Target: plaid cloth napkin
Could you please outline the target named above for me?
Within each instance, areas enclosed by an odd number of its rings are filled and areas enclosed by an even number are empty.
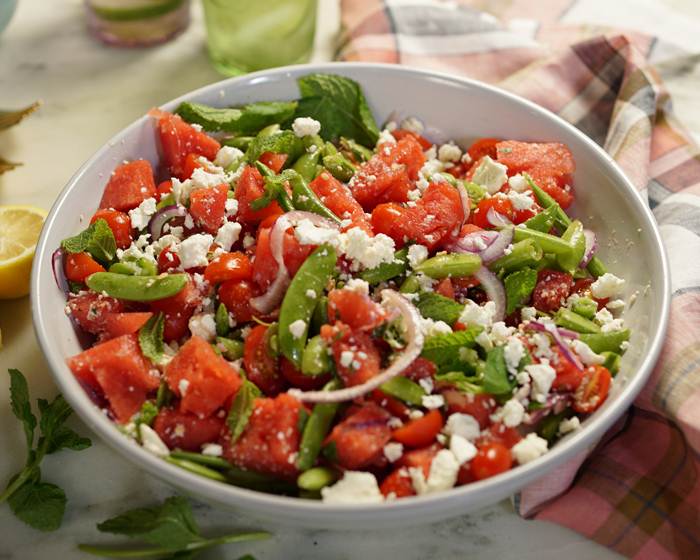
[[[520,515],[555,522],[571,528],[624,555],[636,558],[700,558],[700,309],[700,157],[698,148],[673,116],[669,96],[650,61],[680,61],[681,50],[644,34],[587,26],[572,26],[560,22],[563,15],[582,0],[522,1],[483,0],[440,2],[427,0],[341,0],[343,32],[339,59],[397,63],[454,73],[494,83],[526,97],[555,112],[594,139],[614,157],[649,202],[658,220],[672,267],[673,302],[667,341],[651,379],[625,417],[612,429],[589,457],[586,453],[524,490],[515,501]]]

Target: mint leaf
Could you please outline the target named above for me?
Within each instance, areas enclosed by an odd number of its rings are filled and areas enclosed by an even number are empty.
[[[423,317],[432,319],[436,321],[443,321],[451,326],[456,322],[464,309],[464,305],[460,304],[449,298],[433,292],[427,292],[421,294],[415,305]]]
[[[284,130],[268,136],[256,136],[249,146],[246,152],[246,160],[251,163],[257,161],[264,152],[271,152],[279,154],[283,153],[288,155],[287,162],[291,163],[297,159],[304,151],[303,141],[290,130]]]
[[[29,398],[28,385],[26,379],[18,369],[9,369],[10,381],[11,408],[15,417],[22,422],[28,449],[31,448],[37,423],[36,418],[32,412]]]
[[[527,303],[536,285],[538,275],[537,271],[531,268],[524,268],[507,275],[504,279],[504,285],[506,293],[507,306],[506,307],[506,315],[510,315],[513,311]]]
[[[289,120],[293,115],[297,106],[297,101],[278,101],[276,102],[258,102],[231,108],[216,108],[197,103],[184,102],[177,108],[176,113],[189,123],[195,123],[201,125],[206,131],[222,131],[240,134],[254,134],[269,125],[282,123]]]
[[[513,389],[513,382],[509,379],[505,360],[503,347],[496,347],[488,352],[486,360],[483,382],[483,388],[485,392],[497,395],[508,393]]]
[[[91,440],[88,438],[82,437],[73,430],[65,426],[62,426],[55,431],[48,445],[46,453],[51,454],[63,449],[68,449],[78,451],[91,447]]]
[[[69,404],[67,403],[62,395],[57,395],[51,403],[44,399],[38,399],[37,401],[41,416],[39,426],[42,434],[39,443],[39,448],[45,440],[48,449],[52,447],[54,438],[70,415],[72,414],[72,410]]]
[[[227,418],[227,422],[231,435],[231,443],[236,442],[246,428],[249,419],[254,407],[255,398],[260,396],[260,391],[257,386],[246,380],[236,394]]]
[[[114,259],[116,252],[116,242],[112,231],[107,223],[104,219],[99,219],[76,236],[65,239],[61,242],[61,247],[66,251],[70,253],[88,252],[97,260],[103,263],[109,263]]]
[[[8,503],[13,512],[20,520],[34,528],[43,531],[52,531],[59,528],[64,514],[67,499],[63,490],[56,485],[30,480],[18,488],[8,499]]]
[[[458,371],[452,371],[435,375],[435,382],[448,383],[454,386],[459,390],[463,392],[475,393],[484,393],[483,389],[480,385],[480,379],[476,376],[467,376],[464,372]]]
[[[474,325],[466,330],[451,333],[432,336],[426,338],[424,344],[421,356],[435,363],[439,368],[444,365],[451,364],[460,361],[460,349],[465,348],[471,348],[476,344],[475,340],[483,328]]]
[[[331,74],[311,74],[298,79],[298,83],[302,98],[299,102],[295,116],[300,117],[312,117],[321,123],[320,135],[325,139],[331,141],[336,141],[342,136],[353,139],[363,145],[374,147],[379,136],[379,129],[370,111],[366,100],[358,83],[348,78]]]
[[[141,408],[135,421],[136,425],[145,424],[151,426],[159,412],[159,408],[154,401],[149,400],[144,402]]]
[[[164,316],[161,312],[150,318],[140,329],[138,335],[139,343],[142,353],[150,360],[157,365],[162,362],[164,355],[164,345],[163,341],[164,323]]]
[[[360,273],[360,278],[370,284],[375,285],[389,280],[395,277],[403,274],[406,270],[408,265],[407,258],[408,249],[404,248],[394,253],[394,261],[381,264],[374,268],[365,270]]]

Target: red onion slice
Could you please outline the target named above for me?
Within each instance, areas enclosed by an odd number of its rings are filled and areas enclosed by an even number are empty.
[[[406,331],[407,345],[401,354],[394,360],[392,364],[383,371],[363,384],[332,391],[316,391],[304,392],[298,389],[289,389],[289,394],[304,402],[339,402],[351,400],[362,396],[372,391],[390,379],[397,376],[409,366],[421,353],[424,341],[424,337],[420,327],[421,317],[416,308],[401,294],[393,290],[386,289],[381,292],[383,302],[391,309],[396,309],[403,318]]]
[[[562,352],[565,358],[573,364],[578,370],[583,371],[584,367],[578,356],[574,353],[564,340],[564,334],[560,331],[565,331],[568,338],[578,338],[578,333],[564,329],[557,328],[554,324],[548,323],[540,323],[532,320],[528,325],[528,327],[534,326],[536,330],[546,332],[551,335],[553,339]],[[575,334],[577,336],[571,336],[571,334]]]
[[[459,224],[455,229],[455,234],[458,235],[464,225],[467,221],[469,217],[470,213],[470,199],[467,191],[465,187],[458,184],[457,188],[459,194],[463,217]]]
[[[265,294],[251,299],[251,306],[260,313],[267,314],[271,312],[281,303],[285,292],[291,281],[288,271],[284,262],[284,235],[287,230],[305,219],[310,221],[314,226],[332,229],[338,229],[338,224],[311,212],[297,211],[291,211],[279,217],[276,221],[270,233],[270,246],[273,257],[278,266],[277,275]]]
[[[66,296],[70,293],[70,287],[67,279],[65,275],[64,264],[64,256],[62,248],[58,248],[53,252],[51,260],[52,264],[52,270],[54,279],[57,286]]]
[[[513,225],[511,221],[503,215],[496,211],[495,211],[493,207],[488,209],[487,215],[487,219],[489,223],[498,228],[504,228]]]
[[[572,398],[570,393],[550,393],[547,397],[547,399],[542,408],[535,410],[528,415],[527,419],[523,421],[523,424],[530,426],[537,425],[543,418],[551,413],[554,414],[558,414],[564,411],[571,403]]]
[[[507,227],[499,231],[487,230],[474,232],[463,237],[449,247],[450,252],[463,253],[465,252],[478,254],[484,264],[489,264],[504,255],[506,250],[511,243],[514,235],[512,227]]]
[[[503,321],[505,317],[506,303],[506,293],[503,285],[496,275],[483,266],[473,275],[480,283],[488,298],[495,303],[496,309],[493,320],[494,322]]]
[[[585,268],[593,257],[597,249],[597,242],[595,233],[592,231],[584,228],[583,232],[585,239],[585,248],[584,255],[579,265],[580,268]]]
[[[163,234],[163,228],[165,224],[176,218],[180,218],[184,219],[187,214],[187,211],[185,207],[177,205],[168,205],[157,211],[151,218],[148,224],[148,228],[152,241],[158,240]]]
[[[580,337],[579,333],[575,331],[561,327],[555,327],[561,337],[565,338],[576,339]],[[545,324],[538,321],[529,321],[526,326],[529,328],[542,332],[550,332],[550,328],[548,328]]]

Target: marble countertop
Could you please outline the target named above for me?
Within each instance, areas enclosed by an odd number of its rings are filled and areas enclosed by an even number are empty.
[[[87,36],[79,0],[52,0],[49,7],[44,0],[20,0],[17,14],[0,41],[0,107],[20,107],[36,99],[44,100],[42,108],[17,128],[0,136],[0,153],[9,160],[25,162],[23,167],[0,177],[0,204],[27,203],[48,209],[73,172],[112,135],[149,109],[192,89],[222,79],[209,64],[203,45],[203,28],[198,3],[189,30],[173,42],[149,50],[121,50],[102,46]],[[384,558],[389,556],[405,559],[490,557],[504,559],[616,558],[615,554],[564,528],[552,524],[520,519],[507,501],[472,514],[433,525],[401,530],[352,532],[291,530],[270,525],[263,527],[274,532],[273,540],[242,546],[230,545],[211,552],[204,558],[236,558],[249,551],[259,560],[282,558]],[[80,453],[64,452],[45,459],[44,478],[65,488],[69,501],[62,529],[48,534],[36,532],[15,519],[7,506],[0,506],[0,559],[82,558],[75,543],[99,541],[95,523],[129,508],[150,504],[174,493],[173,489],[142,472],[93,436],[93,447]],[[33,334],[28,297],[0,303],[0,322],[5,346],[0,352],[0,370],[15,366],[27,375],[33,397],[53,395],[56,390]],[[0,432],[0,481],[19,469],[24,460],[24,440],[8,406],[8,377],[0,373],[0,425],[8,427]],[[336,0],[323,0],[314,60],[330,60],[339,14]],[[246,525],[245,517],[195,503],[196,515],[205,531]],[[80,433],[90,433],[76,417],[71,421]]]

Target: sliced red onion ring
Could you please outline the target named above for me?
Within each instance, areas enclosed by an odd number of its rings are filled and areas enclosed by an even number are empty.
[[[530,413],[523,424],[531,426],[536,425],[546,416],[551,413],[554,414],[558,414],[564,411],[571,403],[572,398],[570,393],[550,393],[547,397],[547,399],[542,408],[536,410]]]
[[[470,205],[471,203],[466,188],[460,185],[457,186],[457,187],[460,198],[461,207],[462,209],[463,217],[459,225],[455,230],[455,234],[458,235],[464,225],[467,221],[469,217],[470,213]]]
[[[480,283],[488,298],[495,303],[496,309],[493,322],[503,321],[505,317],[506,303],[506,297],[505,290],[501,281],[497,278],[495,274],[490,271],[483,265],[474,276]]]
[[[585,268],[588,264],[594,255],[597,249],[597,242],[595,233],[592,231],[584,228],[583,232],[585,239],[585,248],[584,255],[579,265],[580,268]]]
[[[556,329],[561,336],[565,338],[576,339],[580,337],[579,333],[575,331],[561,327],[556,327]],[[550,328],[548,328],[545,324],[538,321],[530,321],[527,323],[527,327],[542,332],[550,332]]]
[[[487,215],[487,219],[489,223],[498,228],[504,228],[513,225],[511,221],[503,215],[496,211],[492,208],[489,208]]]
[[[304,402],[339,402],[351,400],[362,396],[372,391],[387,381],[403,372],[421,353],[424,341],[424,337],[420,327],[421,317],[416,308],[401,294],[393,290],[386,289],[381,292],[383,302],[391,309],[396,309],[403,318],[406,331],[407,344],[404,350],[393,362],[389,367],[363,384],[332,391],[316,391],[304,392],[298,389],[289,389],[289,394]]]
[[[513,238],[513,227],[507,227],[497,232],[490,230],[477,231],[469,234],[463,237],[456,242],[449,248],[452,252],[461,253],[466,252],[478,254],[484,264],[488,264],[504,255],[507,248],[511,243]]]
[[[314,213],[301,211],[293,211],[282,215],[276,221],[270,233],[270,246],[273,257],[278,266],[277,275],[265,294],[252,299],[251,306],[260,313],[267,314],[273,311],[280,303],[291,280],[284,261],[284,235],[287,230],[305,219],[317,227],[323,227],[331,229],[338,229],[338,225]]]
[[[180,218],[184,219],[187,213],[186,208],[178,205],[168,205],[157,211],[151,218],[148,224],[148,228],[152,241],[158,240],[163,234],[163,229],[165,224],[176,218]]]
[[[52,262],[52,270],[54,279],[58,288],[67,296],[70,292],[70,287],[65,275],[64,264],[64,256],[62,248],[58,248],[53,252],[51,260]]]
[[[564,340],[564,336],[561,330],[563,330],[550,323],[541,323],[533,321],[527,324],[532,327],[533,323],[537,325],[534,330],[541,330],[551,335],[557,345],[566,359],[572,363],[578,370],[583,371],[584,367],[577,355],[574,353]],[[566,329],[569,338],[578,338],[578,333],[573,333],[577,336],[569,336],[574,332]],[[541,329],[538,326],[544,327]]]

